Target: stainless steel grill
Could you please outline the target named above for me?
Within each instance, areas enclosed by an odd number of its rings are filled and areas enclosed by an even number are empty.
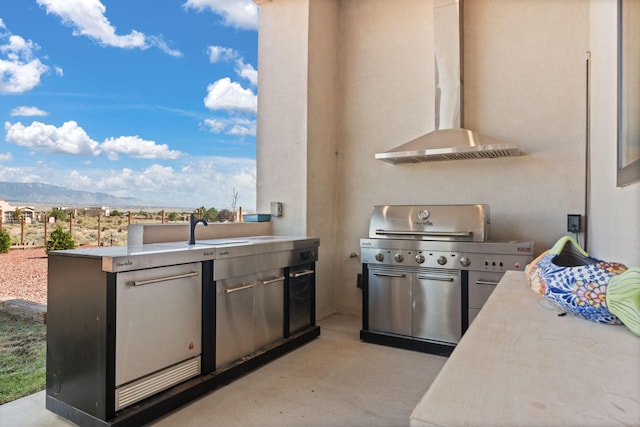
[[[395,205],[375,206],[370,219],[368,238],[361,239],[361,257],[363,265],[363,328],[361,338],[374,342],[446,355],[451,351],[480,309],[506,270],[522,270],[533,257],[534,243],[530,241],[516,241],[496,242],[490,240],[490,218],[488,205],[471,205]]]

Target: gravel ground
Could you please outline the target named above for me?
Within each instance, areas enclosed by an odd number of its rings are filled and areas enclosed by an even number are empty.
[[[0,299],[4,299],[17,298],[44,304],[47,304],[47,278],[48,260],[46,252],[44,248],[35,248],[33,249],[12,249],[7,253],[0,254]]]

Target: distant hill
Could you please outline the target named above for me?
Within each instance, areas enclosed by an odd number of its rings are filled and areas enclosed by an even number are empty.
[[[24,204],[48,204],[54,206],[142,206],[146,204],[142,201],[131,197],[123,198],[104,193],[73,190],[63,187],[39,183],[30,183],[0,182],[0,198],[13,203],[18,202]]]

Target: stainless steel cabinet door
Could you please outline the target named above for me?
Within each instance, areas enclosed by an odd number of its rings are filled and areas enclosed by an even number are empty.
[[[368,278],[369,301],[368,305],[369,317],[369,329],[373,331],[386,332],[410,336],[412,332],[412,298],[411,275],[403,272],[390,269],[380,269],[370,268]]]
[[[503,272],[489,272],[469,271],[469,325],[473,321],[489,297],[504,274]]]
[[[461,279],[459,271],[452,271],[451,274],[439,274],[417,273],[413,285],[413,336],[426,339],[451,343],[457,343],[460,339],[462,334],[461,325]]]
[[[200,354],[201,350],[201,313],[202,281],[200,263],[188,264],[118,273],[116,283],[116,350],[115,385],[118,386]]]
[[[216,280],[216,368],[221,367],[246,355],[251,353],[255,350],[254,337],[254,275],[248,275],[228,279]]]
[[[258,350],[284,337],[284,283],[285,277],[282,269],[276,269],[256,274],[255,281],[255,345]]]

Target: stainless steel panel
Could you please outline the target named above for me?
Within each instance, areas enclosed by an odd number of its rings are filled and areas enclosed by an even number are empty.
[[[469,325],[470,325],[480,312],[480,309],[469,308],[469,314],[468,321]]]
[[[199,375],[201,371],[201,358],[198,356],[194,358],[128,384],[115,390],[115,409],[116,411],[144,399],[181,382]]]
[[[412,330],[412,297],[411,274],[395,269],[384,269],[370,268],[368,277],[369,297],[368,305],[369,313],[369,329],[373,331],[385,332],[411,336]]]
[[[216,369],[255,351],[254,336],[254,275],[246,275],[217,281],[216,282]]]
[[[437,273],[425,272],[416,273],[412,291],[413,291],[412,334],[415,337],[451,343],[456,343],[460,340],[462,333],[461,322],[461,279],[459,271],[451,270],[445,273],[441,272]]]
[[[492,293],[504,274],[504,272],[476,271],[469,271],[469,324],[470,324]]]
[[[119,386],[182,361],[195,357],[201,353],[201,312],[202,288],[201,263],[187,264],[119,273],[116,282],[116,354],[115,385]],[[140,286],[134,286],[136,282],[149,281],[156,282]],[[170,278],[186,275],[189,277]]]
[[[255,281],[255,345],[256,349],[262,348],[284,337],[284,287],[285,277],[283,274],[283,269],[276,269],[256,274]]]
[[[420,240],[462,241],[484,242],[489,238],[489,209],[487,205],[477,204],[479,205],[397,205],[375,206],[371,214],[369,233],[369,238]]]

